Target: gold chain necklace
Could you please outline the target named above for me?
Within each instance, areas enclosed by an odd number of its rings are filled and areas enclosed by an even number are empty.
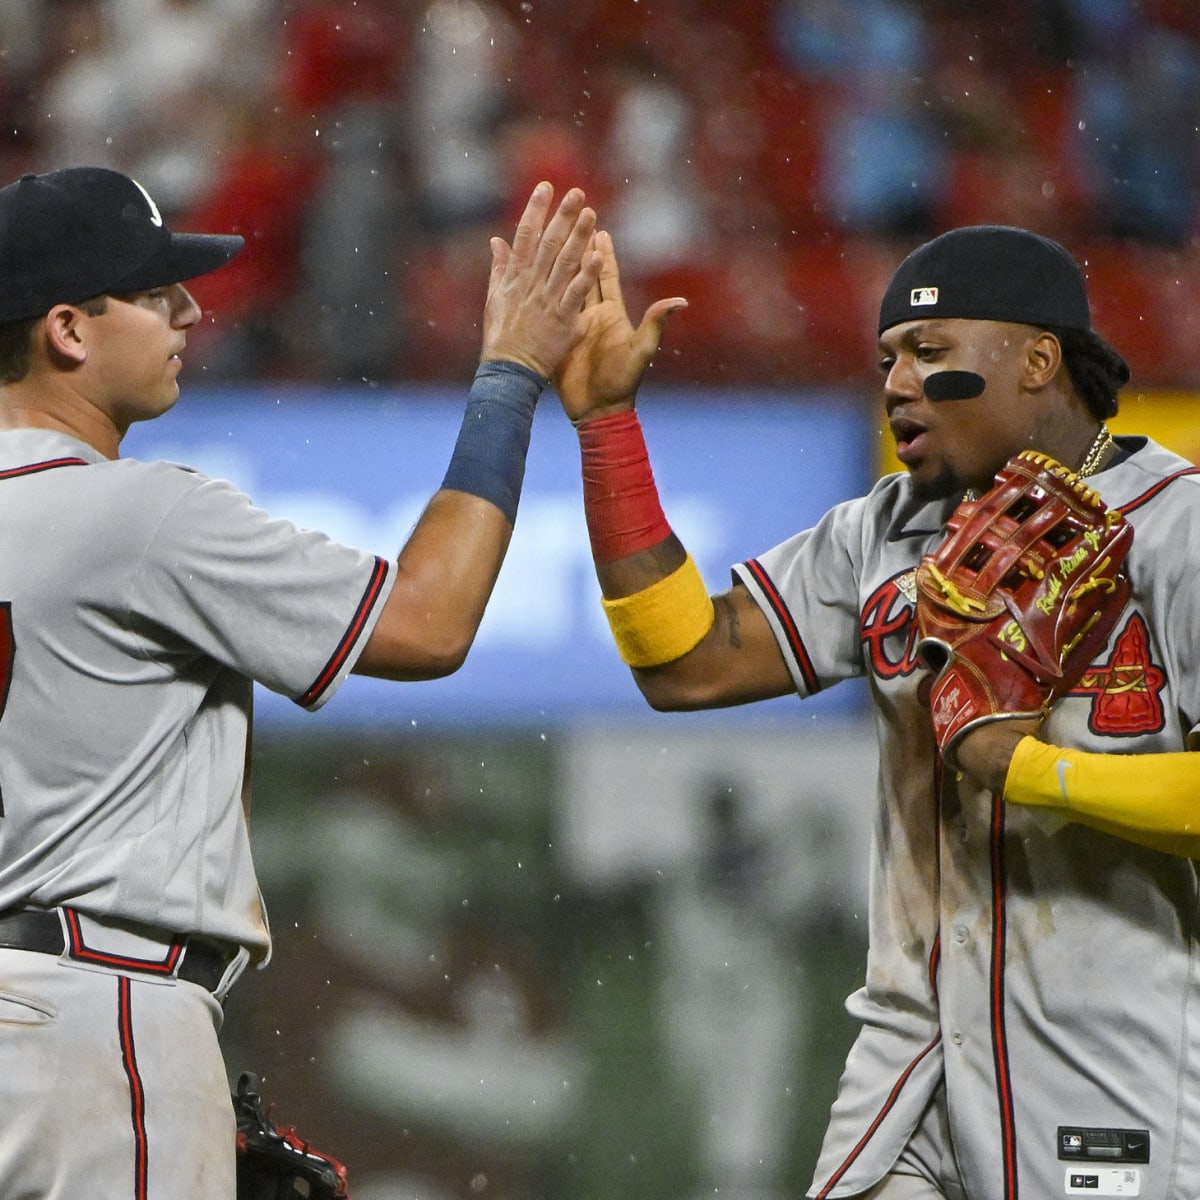
[[[1096,474],[1107,452],[1114,442],[1113,437],[1105,422],[1101,422],[1100,430],[1090,447],[1078,472],[1079,478],[1086,478]],[[964,500],[977,500],[979,496],[978,490],[969,487],[964,493]]]
[[[1096,473],[1109,449],[1113,444],[1113,437],[1105,422],[1101,422],[1101,427],[1086,456],[1083,463],[1078,472],[1080,478],[1086,478]]]

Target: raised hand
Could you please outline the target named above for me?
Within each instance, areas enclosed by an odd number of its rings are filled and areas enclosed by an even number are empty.
[[[535,188],[519,222],[511,247],[500,236],[491,239],[492,263],[484,313],[481,361],[509,360],[523,364],[549,380],[583,330],[581,311],[585,300],[598,283],[601,256],[591,248],[596,221],[595,212],[584,204],[584,194],[578,187],[568,190],[551,220],[546,224],[554,193],[550,183],[542,182]]]
[[[628,317],[622,295],[619,269],[611,236],[601,230],[594,236],[594,247],[600,258],[599,275],[583,310],[583,335],[570,349],[553,379],[565,411],[574,423],[607,411],[633,407],[637,386],[658,349],[665,326],[672,315],[687,306],[686,298],[678,297],[657,300],[646,311],[636,330]]]

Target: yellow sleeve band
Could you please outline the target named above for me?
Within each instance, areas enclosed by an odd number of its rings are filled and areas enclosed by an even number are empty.
[[[1069,811],[1082,824],[1167,853],[1189,858],[1200,857],[1200,754],[1184,752],[1132,755],[1085,752],[1049,745],[1029,736],[1019,742],[1008,769],[1003,798],[1012,803]]]
[[[640,668],[656,666],[674,661],[690,651],[702,640],[714,623],[714,608],[706,586],[692,558],[689,554],[683,564],[674,572],[645,589],[626,597],[601,600],[622,660],[629,666]]]

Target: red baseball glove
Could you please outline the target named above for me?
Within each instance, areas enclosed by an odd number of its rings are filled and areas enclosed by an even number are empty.
[[[929,699],[935,735],[945,760],[954,767],[953,746],[972,727],[987,721],[1044,716],[1053,702],[1070,689],[1103,646],[1129,598],[1130,585],[1123,568],[1134,530],[1072,471],[1045,455],[1026,450],[1013,458],[996,475],[993,488],[978,500],[964,500],[950,517],[944,544],[922,560],[917,572],[917,658],[935,674]]]

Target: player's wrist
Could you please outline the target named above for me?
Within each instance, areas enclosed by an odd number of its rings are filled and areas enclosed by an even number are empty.
[[[499,507],[511,524],[515,522],[523,480],[533,418],[538,399],[546,380],[530,367],[508,360],[488,360],[480,364],[474,379],[457,441],[441,487],[478,496]]]
[[[957,766],[977,784],[996,796],[1003,793],[1010,764],[1019,743],[1033,732],[1037,722],[1019,720],[1000,720],[981,723],[968,730],[953,747]]]
[[[599,564],[615,561],[654,548],[671,535],[671,528],[663,512],[639,419],[633,408],[598,416],[576,427],[580,441],[585,513],[594,560]]]
[[[593,422],[603,422],[607,419],[627,415],[635,412],[635,399],[631,396],[618,401],[599,404],[589,408],[577,415],[570,418],[577,432]]]
[[[517,356],[505,355],[503,356],[482,356],[478,365],[476,379],[480,373],[490,376],[502,376],[509,373],[525,377],[536,383],[540,389],[544,389],[550,378],[533,362]]]

